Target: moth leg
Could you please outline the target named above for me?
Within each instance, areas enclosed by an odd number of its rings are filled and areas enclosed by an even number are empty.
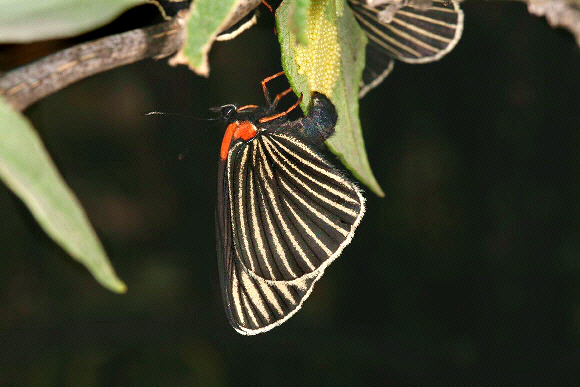
[[[282,75],[284,75],[284,71],[280,71],[280,72],[268,77],[261,81],[261,83],[265,99],[269,107],[271,106],[271,100],[270,102],[269,92],[266,85],[268,82]]]

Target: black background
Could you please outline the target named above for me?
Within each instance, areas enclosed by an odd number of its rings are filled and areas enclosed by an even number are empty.
[[[40,133],[63,175],[83,204],[121,278],[129,285],[128,294],[116,295],[99,286],[82,266],[74,262],[41,231],[25,208],[4,186],[0,186],[0,384],[86,386],[125,385],[391,385],[531,383],[578,381],[580,352],[580,143],[580,52],[572,36],[527,13],[523,3],[467,2],[465,33],[455,50],[438,63],[426,65],[397,64],[387,81],[361,101],[360,110],[370,163],[387,196],[379,199],[367,190],[368,209],[352,243],[325,274],[301,312],[280,327],[257,337],[242,337],[226,321],[219,288],[214,237],[214,214],[217,158],[224,127],[184,117],[143,117],[140,112],[158,110],[209,118],[208,107],[228,103],[263,103],[259,81],[281,69],[271,15],[264,8],[259,25],[232,42],[216,44],[210,55],[211,78],[199,78],[184,67],[170,68],[164,60],[138,63],[84,80],[32,106],[26,113]],[[151,5],[128,12],[111,26],[80,38],[84,40],[146,24],[157,12]],[[75,41],[5,47],[2,58],[7,66]],[[280,81],[271,87],[282,89],[287,86]]]

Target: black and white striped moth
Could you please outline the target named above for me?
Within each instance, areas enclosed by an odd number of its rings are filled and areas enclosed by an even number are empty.
[[[323,156],[324,141],[333,134],[338,115],[328,97],[314,92],[312,106],[308,115],[296,120],[289,120],[283,113],[273,114],[273,104],[266,108],[251,105],[240,107],[233,105],[222,106],[219,110],[227,126],[221,149],[218,170],[218,189],[216,218],[218,262],[222,292],[227,316],[234,329],[245,336],[265,332],[285,322],[299,310],[330,263],[335,260],[350,241],[366,209],[361,188]]]

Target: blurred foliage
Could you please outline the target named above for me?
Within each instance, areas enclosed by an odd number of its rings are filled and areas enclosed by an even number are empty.
[[[271,333],[249,338],[235,334],[225,318],[218,281],[214,236],[215,171],[223,127],[180,117],[141,117],[142,111],[159,110],[208,117],[208,107],[230,102],[262,103],[260,79],[281,70],[272,18],[263,15],[258,26],[234,41],[217,44],[210,56],[212,75],[210,80],[195,77],[185,68],[171,68],[164,62],[147,61],[87,79],[33,106],[27,112],[72,188],[76,192],[130,292],[123,296],[109,293],[48,239],[18,200],[4,187],[0,187],[0,245],[4,268],[0,273],[0,384],[28,386],[193,385],[303,385],[313,381],[323,385],[356,385],[501,384],[510,379],[522,384],[559,384],[580,378],[580,181],[579,52],[567,31],[551,29],[544,21],[530,16],[523,4],[466,2],[466,32],[456,49],[441,62],[425,66],[399,65],[384,84],[361,101],[361,119],[371,164],[387,196],[383,200],[368,194],[368,211],[353,242],[327,271],[301,312]],[[3,67],[16,60],[31,47],[12,46],[0,54]],[[143,9],[123,16],[146,22],[151,10]],[[271,87],[287,88],[281,80]]]
[[[23,43],[34,41],[71,37],[104,25],[113,20],[128,9],[146,3],[146,0],[103,0],[97,1],[71,0],[0,0],[0,42]]]
[[[48,235],[75,259],[86,266],[98,282],[110,290],[122,293],[126,291],[126,287],[116,275],[82,207],[59,173],[37,133],[26,118],[11,107],[1,98],[0,103],[0,122],[2,122],[2,140],[0,144],[0,179],[28,208],[38,223]]]

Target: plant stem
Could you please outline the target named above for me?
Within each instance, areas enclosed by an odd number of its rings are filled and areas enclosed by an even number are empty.
[[[0,93],[15,109],[22,111],[35,102],[77,81],[102,72],[147,58],[159,59],[175,53],[182,47],[185,35],[183,18],[176,18],[150,27],[137,29],[103,38],[71,47],[6,73],[0,77]]]

